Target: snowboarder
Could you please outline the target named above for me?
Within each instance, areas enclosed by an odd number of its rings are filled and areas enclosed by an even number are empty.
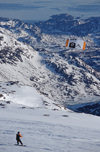
[[[22,141],[21,141],[20,137],[22,137],[23,136],[19,133],[21,132],[17,132],[16,136],[17,144],[18,146],[20,142],[21,145],[23,145]]]

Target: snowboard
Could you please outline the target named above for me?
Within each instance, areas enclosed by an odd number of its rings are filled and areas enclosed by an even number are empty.
[[[26,147],[26,145],[22,145],[14,144],[15,146],[19,146]]]

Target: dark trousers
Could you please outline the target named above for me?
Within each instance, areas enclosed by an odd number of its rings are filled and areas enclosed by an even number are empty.
[[[23,144],[21,140],[17,140],[17,144],[19,145],[19,142],[22,146]]]

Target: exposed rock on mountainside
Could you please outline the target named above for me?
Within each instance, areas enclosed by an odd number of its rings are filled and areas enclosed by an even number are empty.
[[[100,99],[100,54],[100,46],[99,42],[100,34],[100,18],[91,18],[83,20],[77,18],[73,18],[72,16],[65,14],[60,15],[56,15],[49,20],[44,22],[40,22],[32,25],[22,22],[18,20],[12,20],[0,18],[0,69],[1,69],[0,73],[0,77],[1,81],[18,81],[22,84],[26,85],[30,85],[34,87],[42,94],[53,100],[57,103],[63,104],[65,106],[69,104],[73,104],[87,102],[96,101]],[[73,50],[67,50],[65,47],[65,42],[68,37],[80,37],[84,39],[87,44],[85,52]]]

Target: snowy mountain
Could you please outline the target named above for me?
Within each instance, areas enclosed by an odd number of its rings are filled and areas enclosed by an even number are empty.
[[[60,15],[56,15],[52,16],[50,20],[31,24],[25,23],[21,21],[17,20],[12,20],[8,19],[0,18],[0,74],[0,80],[4,82],[12,81],[16,81],[21,85],[28,85],[35,88],[40,94],[52,100],[57,104],[61,105],[65,107],[70,104],[86,103],[89,102],[100,101],[100,61],[99,63],[100,57],[100,45],[99,41],[100,35],[100,18],[98,17],[86,19],[83,20],[79,18],[75,18],[70,15],[66,14],[62,14]],[[67,50],[65,47],[65,42],[68,37],[72,37],[76,38],[79,37],[84,39],[87,44],[86,48],[87,48],[85,52],[73,50]]]
[[[62,14],[60,15],[56,15],[47,21],[30,24],[17,20],[13,20],[2,18],[0,18],[0,152],[12,152],[10,151],[19,152],[37,152],[50,152],[74,152],[98,152],[100,149],[100,141],[99,137],[100,131],[100,117],[89,115],[92,114],[100,116],[100,42],[100,18],[91,18],[83,20],[79,18],[75,18],[66,14]],[[70,37],[85,39],[86,43],[86,49],[84,52],[81,50],[69,50],[65,48],[66,39]],[[16,145],[16,134],[19,130],[23,137],[21,140],[25,146],[20,146]],[[88,113],[88,114],[83,114],[83,112]]]

